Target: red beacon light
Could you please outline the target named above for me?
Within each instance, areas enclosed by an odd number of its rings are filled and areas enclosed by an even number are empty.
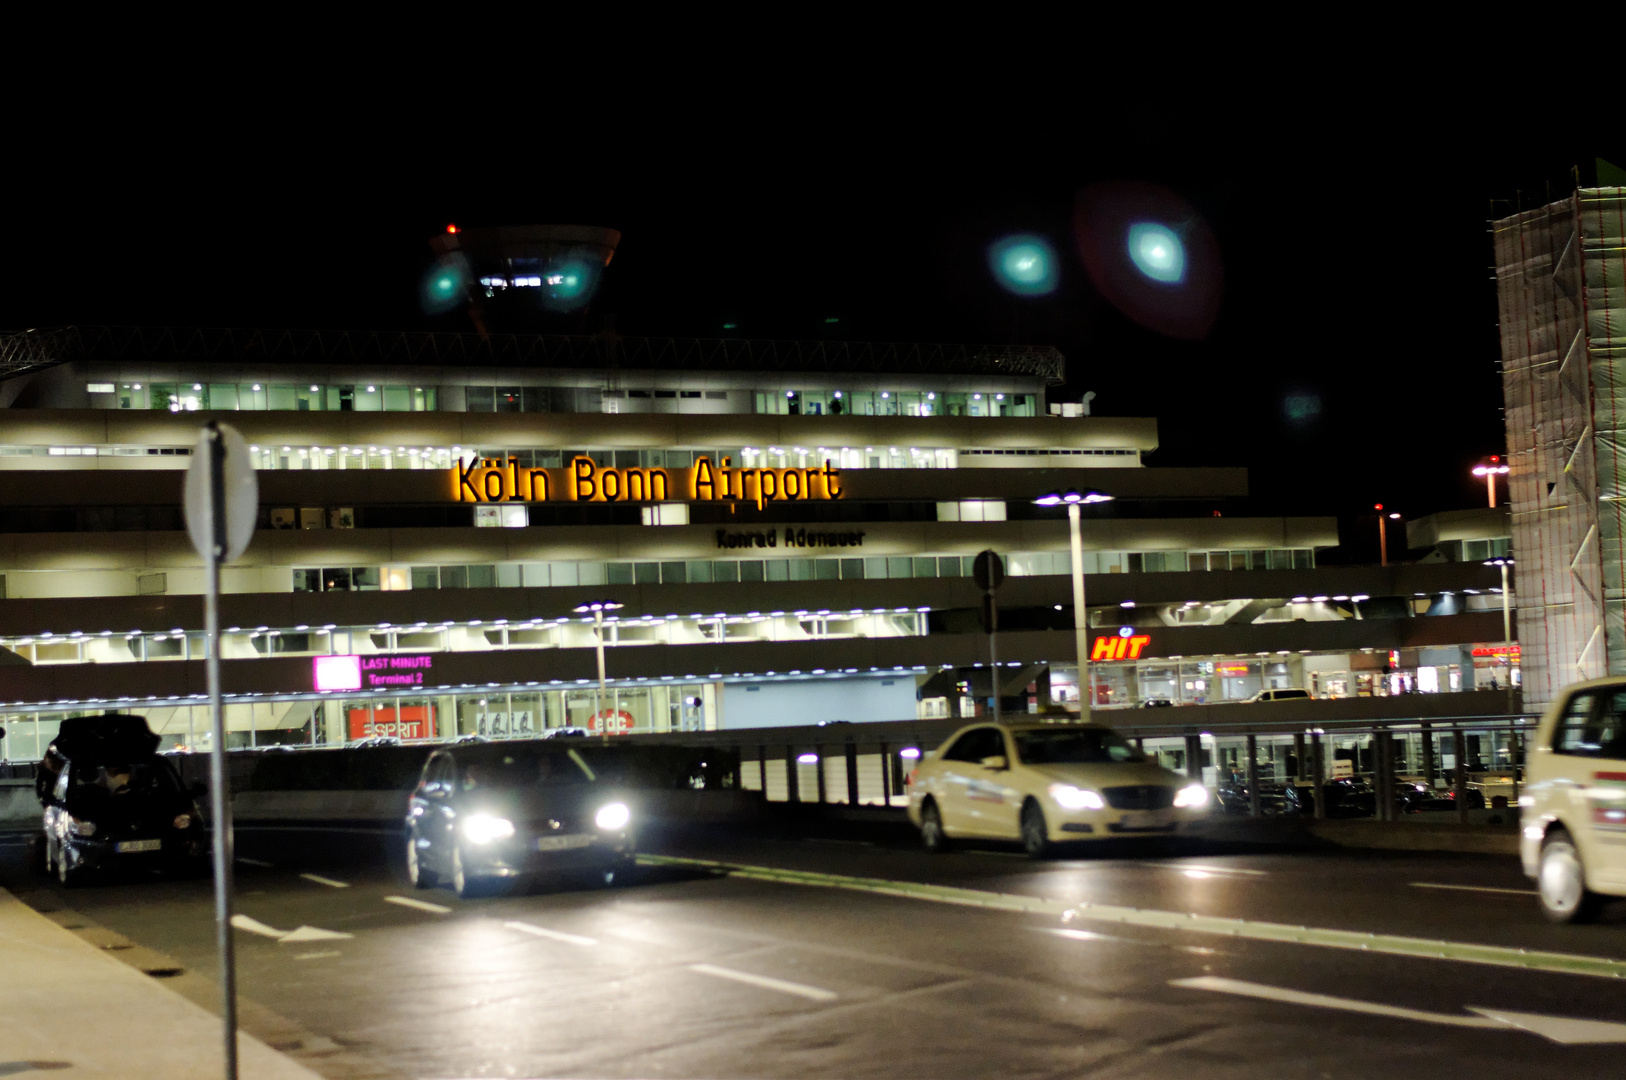
[[[446,233],[455,235],[461,230],[453,223],[449,223],[446,227]]]

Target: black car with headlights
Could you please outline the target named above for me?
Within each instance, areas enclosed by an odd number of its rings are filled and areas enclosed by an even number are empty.
[[[201,868],[208,858],[208,843],[194,794],[185,788],[172,763],[155,752],[160,741],[141,716],[113,714],[64,720],[36,772],[36,789],[44,808],[43,821],[45,866],[66,886],[98,873],[161,870],[183,872]]]
[[[408,803],[406,862],[409,879],[419,889],[446,883],[463,898],[491,891],[507,881],[551,874],[590,873],[607,882],[634,862],[633,815],[623,794],[603,780],[576,747],[528,741],[451,746],[430,755]]]

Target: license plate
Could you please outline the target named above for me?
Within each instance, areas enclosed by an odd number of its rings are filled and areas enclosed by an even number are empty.
[[[161,850],[162,843],[161,839],[150,839],[118,842],[115,849],[119,853],[136,853],[156,851]]]
[[[538,851],[553,851],[575,849],[589,846],[592,840],[591,836],[587,834],[576,834],[560,836],[546,836],[538,838],[536,846]]]

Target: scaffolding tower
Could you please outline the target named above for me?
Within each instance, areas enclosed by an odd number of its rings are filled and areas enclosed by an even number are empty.
[[[1568,683],[1626,671],[1626,488],[1626,198],[1626,187],[1579,188],[1568,198],[1493,222],[1498,296],[1523,694],[1526,708],[1544,706]]]

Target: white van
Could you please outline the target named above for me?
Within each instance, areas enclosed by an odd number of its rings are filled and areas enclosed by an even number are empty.
[[[1542,910],[1554,922],[1581,922],[1595,916],[1607,897],[1626,896],[1626,678],[1614,677],[1568,686],[1546,711],[1527,750],[1527,785],[1520,799],[1522,825],[1521,854],[1525,873],[1536,880]]]

